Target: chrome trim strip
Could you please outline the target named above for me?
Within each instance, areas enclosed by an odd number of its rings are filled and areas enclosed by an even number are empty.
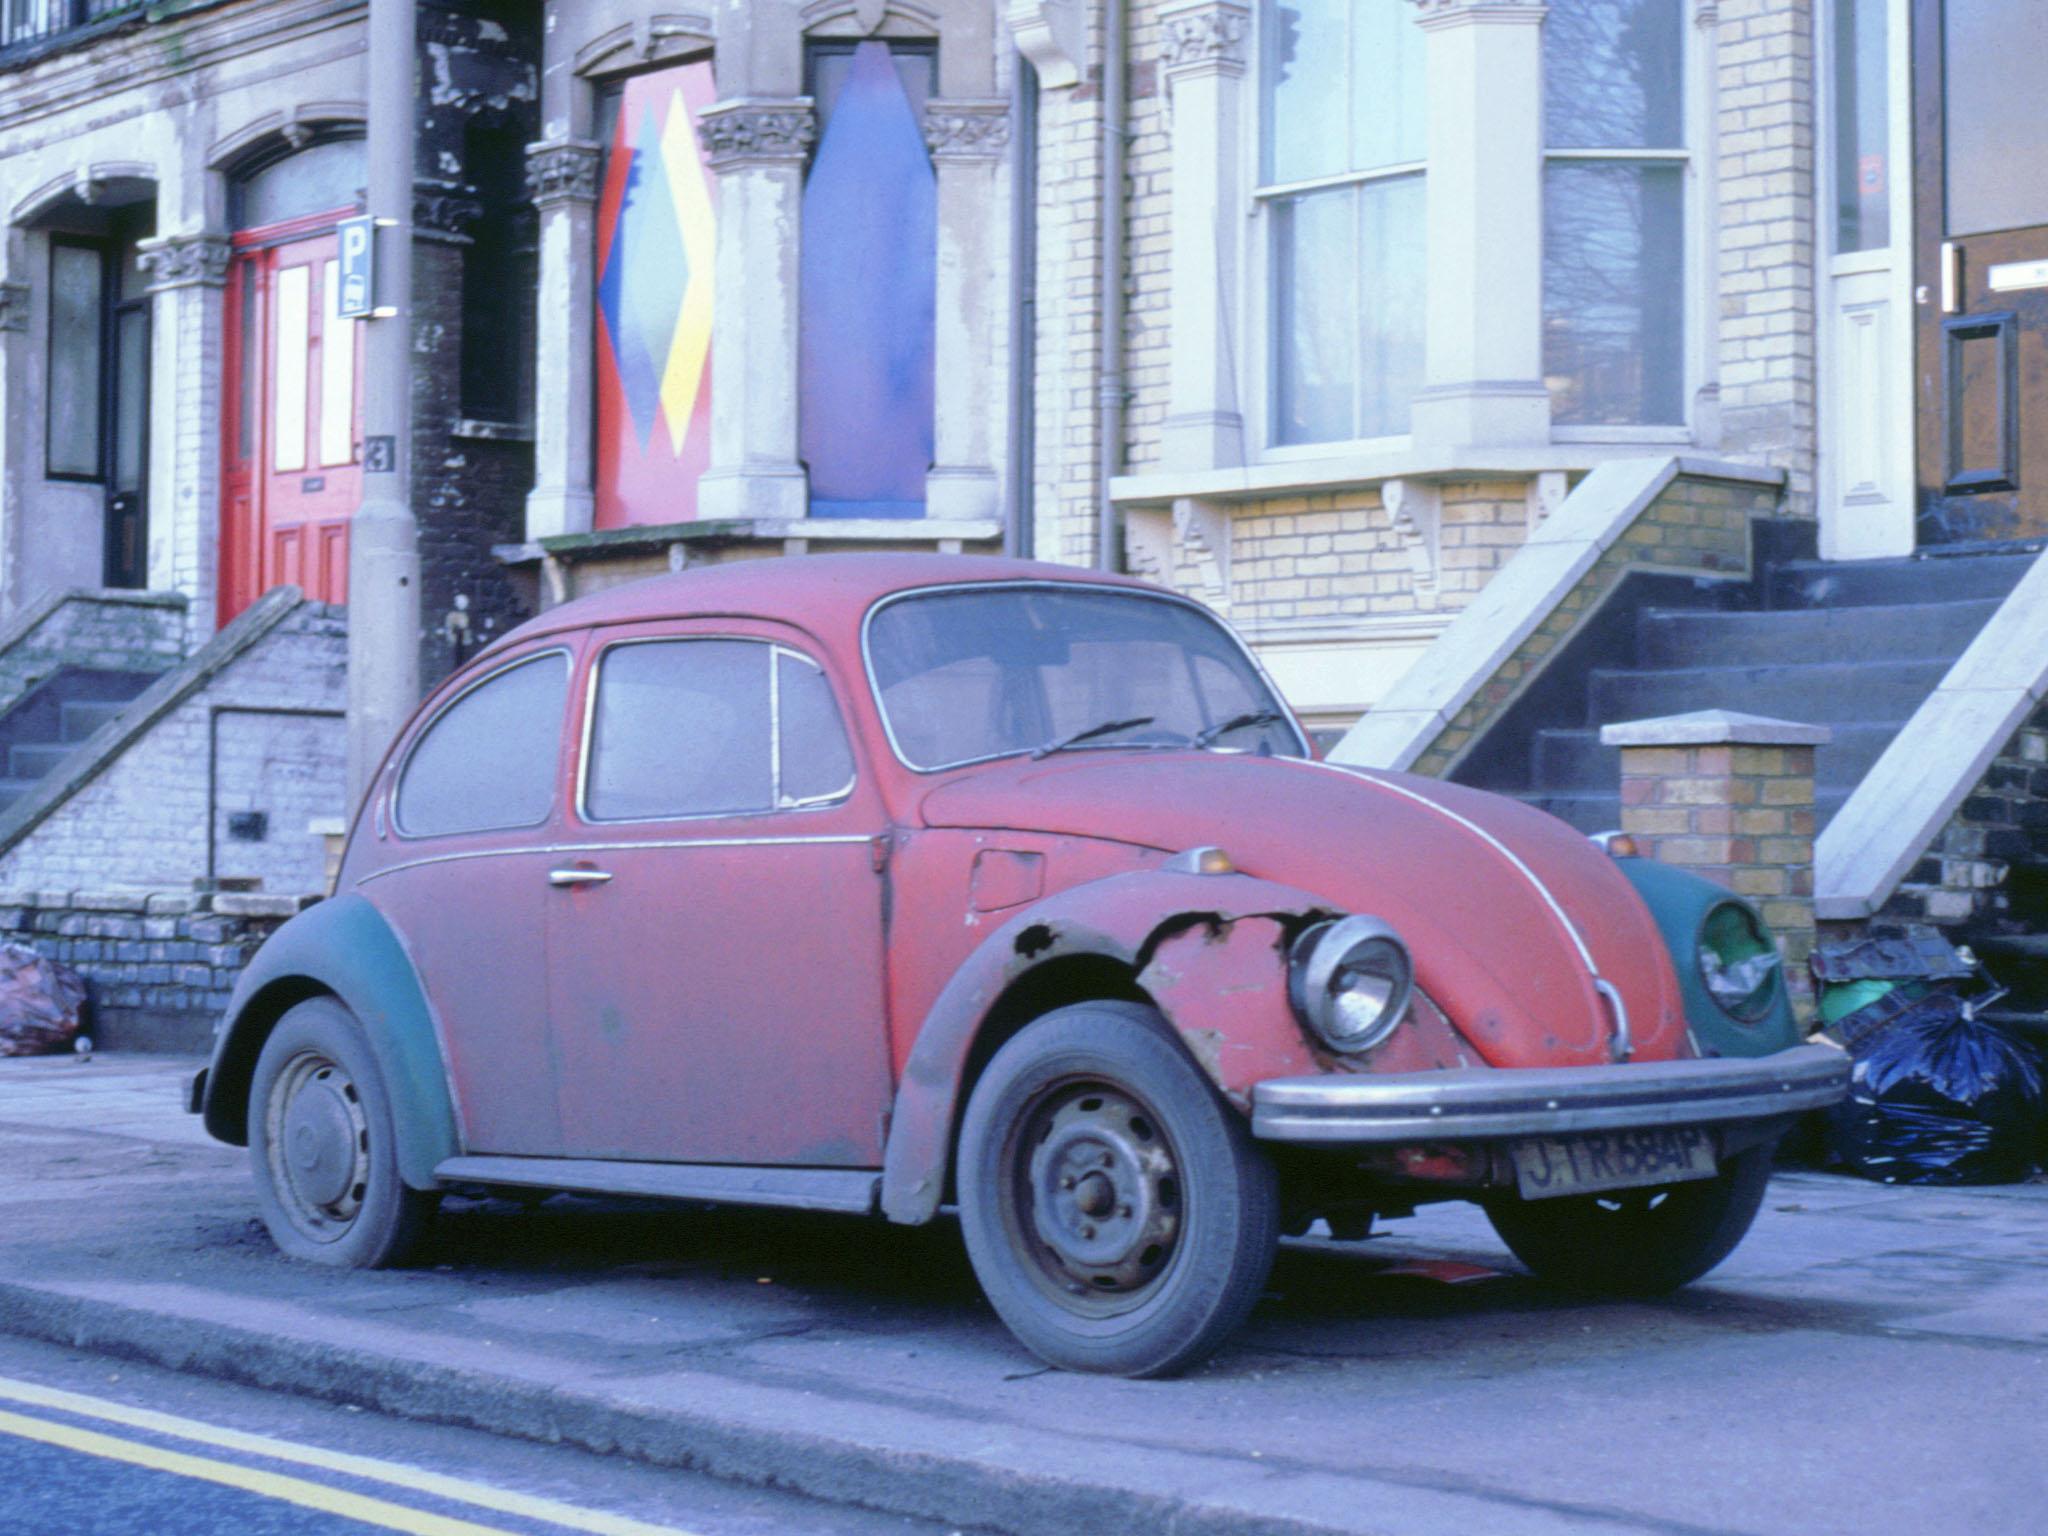
[[[416,859],[378,869],[360,877],[358,884],[428,865],[539,854],[601,854],[616,851],[822,844],[868,844],[875,839],[867,834],[838,834],[834,835],[643,840],[543,844],[480,850],[463,850]]]
[[[445,1183],[473,1183],[632,1196],[870,1214],[877,1209],[881,1174],[874,1170],[679,1163],[601,1159],[463,1155],[437,1164],[435,1176]]]
[[[1201,603],[1169,591],[1104,582],[1026,578],[1016,580],[951,582],[905,589],[885,595],[871,605],[862,618],[860,637],[862,661],[873,703],[894,757],[908,770],[922,774],[937,773],[1023,755],[1033,749],[1025,747],[933,767],[912,764],[898,742],[873,667],[870,640],[871,623],[882,610],[906,599],[963,591],[1047,590],[1064,592],[1089,591],[1175,604],[1194,610],[1228,637],[1265,687],[1295,738],[1301,759],[1308,760],[1311,748],[1289,704],[1257,657],[1237,631]]]
[[[1379,1145],[1714,1124],[1787,1117],[1836,1103],[1849,1093],[1850,1058],[1831,1046],[1810,1044],[1759,1058],[1720,1058],[1573,1068],[1484,1068],[1382,1075],[1331,1075],[1266,1080],[1252,1088],[1252,1132],[1261,1139],[1308,1144]]]

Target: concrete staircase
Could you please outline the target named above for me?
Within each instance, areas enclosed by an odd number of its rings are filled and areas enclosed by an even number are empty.
[[[1619,753],[1598,741],[1602,724],[1719,707],[1829,726],[1835,737],[1817,752],[1817,812],[1824,826],[2029,567],[2034,551],[1944,555],[1860,562],[1785,561],[1771,566],[1750,587],[1729,592],[1721,608],[1644,607],[1566,696],[1569,705],[1529,735],[1527,763],[1493,764],[1486,786],[1514,793],[1589,832],[1619,826]]]
[[[27,692],[0,717],[0,811],[4,811],[103,727],[114,720],[162,674],[154,672],[69,666],[58,670]]]

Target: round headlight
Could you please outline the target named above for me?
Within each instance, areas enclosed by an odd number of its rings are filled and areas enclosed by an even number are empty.
[[[1724,1012],[1741,1022],[1756,1022],[1768,1012],[1774,1000],[1780,957],[1776,947],[1748,906],[1725,900],[1710,909],[1699,929],[1697,968],[1707,992]]]
[[[1378,918],[1360,915],[1313,926],[1296,939],[1290,958],[1289,996],[1299,1017],[1329,1048],[1346,1053],[1366,1051],[1383,1042],[1406,1016],[1412,992],[1414,970],[1405,946],[1393,928]]]

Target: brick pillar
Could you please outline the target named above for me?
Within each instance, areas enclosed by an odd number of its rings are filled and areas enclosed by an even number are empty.
[[[1814,748],[1831,737],[1829,728],[1717,710],[1604,726],[1602,743],[1622,748],[1621,825],[1646,856],[1693,870],[1752,900],[1779,942],[1789,989],[1802,1020],[1811,1018],[1812,990],[1807,961],[1814,945],[1813,860],[1815,825]]]

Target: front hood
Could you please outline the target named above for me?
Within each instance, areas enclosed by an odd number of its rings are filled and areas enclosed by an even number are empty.
[[[923,800],[922,820],[932,827],[1010,829],[1119,841],[1169,852],[1209,843],[1224,847],[1243,871],[1312,892],[1343,912],[1370,912],[1393,923],[1409,941],[1420,986],[1445,1009],[1478,1051],[1496,1066],[1554,1065],[1607,1060],[1613,1014],[1594,983],[1597,976],[1617,989],[1627,1009],[1639,1061],[1687,1055],[1681,999],[1662,937],[1637,893],[1607,855],[1566,824],[1514,800],[1432,780],[1296,760],[1221,753],[1078,751],[1040,762],[1012,758],[977,768],[934,788]]]

